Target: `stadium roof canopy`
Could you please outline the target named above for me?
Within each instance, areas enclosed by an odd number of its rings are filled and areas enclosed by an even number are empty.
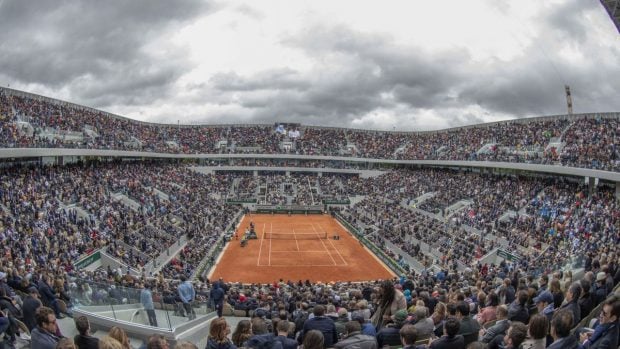
[[[601,3],[605,8],[609,14],[620,34],[620,0],[600,0]]]

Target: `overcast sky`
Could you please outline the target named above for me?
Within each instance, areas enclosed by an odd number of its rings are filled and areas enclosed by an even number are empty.
[[[251,123],[300,122],[304,124],[388,130],[429,130],[504,119],[567,113],[563,85],[571,85],[575,112],[620,111],[620,35],[598,0],[423,0],[313,0],[303,1],[281,0],[169,1],[165,0],[87,1],[48,1],[0,0],[0,85],[50,96],[141,120],[172,123]]]

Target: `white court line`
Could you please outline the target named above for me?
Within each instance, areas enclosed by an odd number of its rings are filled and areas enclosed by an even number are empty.
[[[294,237],[295,237],[296,247],[297,245],[297,251],[299,252],[300,250],[297,238],[295,232],[295,231],[296,230],[292,229]]]
[[[270,239],[269,242],[269,261],[268,265],[271,266],[271,258],[272,244],[272,240],[274,239]],[[271,223],[270,226],[270,231],[272,235],[273,233],[273,223]]]
[[[334,264],[332,265],[337,266],[337,262],[336,264],[335,260],[332,255],[327,248],[327,247],[321,238],[319,238],[322,244],[325,249],[325,253],[326,251],[332,260]],[[316,230],[314,226],[314,224],[312,224],[312,226],[314,230],[318,237],[318,232]]]
[[[264,222],[263,227],[263,232],[262,237],[260,241],[259,248],[259,252],[257,262],[257,266],[260,266],[260,259],[262,248],[262,244],[264,239],[265,233],[265,226],[266,224]]]
[[[276,251],[272,251],[272,253],[325,253],[325,250],[309,251],[303,250],[305,251],[300,251],[282,250],[274,250]]]
[[[333,240],[328,239],[328,240],[332,246],[336,251],[341,259],[343,261],[344,265],[348,265],[348,264],[339,251],[335,246],[332,241]],[[317,224],[321,229],[322,230],[326,233],[325,229],[322,227],[320,223],[317,223]]]
[[[296,267],[332,267],[333,269],[334,265],[332,264],[306,264],[294,265],[289,264],[285,265],[272,265],[269,267],[283,267],[287,268]]]

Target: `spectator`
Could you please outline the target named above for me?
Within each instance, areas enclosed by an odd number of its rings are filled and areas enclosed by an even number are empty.
[[[448,317],[444,323],[444,335],[437,339],[430,342],[429,349],[465,349],[466,347],[463,336],[458,334],[460,330],[460,324],[459,320],[453,317]]]
[[[147,314],[150,326],[158,327],[157,320],[151,292],[151,287],[149,283],[145,282],[140,294],[140,301],[143,307]]]
[[[406,300],[403,294],[400,290],[395,289],[392,281],[387,280],[381,283],[379,290],[379,304],[377,309],[373,315],[371,321],[375,327],[379,330],[384,327],[387,322],[392,320],[392,316],[399,310],[407,308]]]
[[[195,344],[188,341],[180,341],[175,345],[174,349],[198,349],[198,348]]]
[[[576,349],[580,346],[575,336],[569,334],[574,322],[573,313],[568,309],[560,309],[553,316],[550,327],[550,332],[554,342],[546,348],[553,349]]]
[[[470,317],[470,308],[468,304],[463,301],[459,301],[456,306],[456,314],[459,321],[459,329],[457,333],[463,336],[464,340],[464,346],[468,345],[473,342],[477,341],[480,329],[480,326],[478,322]],[[445,332],[445,325],[444,330]]]
[[[235,349],[237,348],[227,336],[228,336],[230,332],[230,328],[226,321],[223,317],[219,317],[219,318],[212,320],[210,324],[208,339],[206,349]]]
[[[509,305],[508,312],[508,317],[507,317],[509,321],[516,321],[524,323],[529,323],[529,311],[527,305],[528,298],[528,294],[526,290],[522,290],[517,293],[517,298]]]
[[[596,274],[596,282],[594,287],[593,300],[593,306],[596,307],[604,301],[607,296],[606,275],[603,271]]]
[[[352,317],[353,322],[354,321],[358,321],[359,322],[361,326],[361,330],[362,334],[369,335],[374,337],[378,335],[377,334],[375,327],[371,323],[366,321],[362,315],[357,315]]]
[[[115,339],[122,345],[123,349],[132,349],[132,345],[131,347],[130,341],[125,331],[121,328],[117,326],[113,326],[110,330],[109,329],[108,336]]]
[[[238,323],[232,335],[232,340],[233,344],[237,347],[242,347],[243,343],[249,339],[252,335],[251,324],[249,320],[242,320],[238,322]],[[288,348],[283,348],[286,349]]]
[[[164,336],[155,334],[156,335],[151,335],[148,339],[146,347],[146,349],[168,349],[169,347],[168,341],[166,340]]]
[[[38,290],[41,297],[42,303],[47,306],[52,308],[54,310],[56,318],[61,319],[65,317],[60,311],[60,306],[59,308],[58,300],[51,287],[50,284],[52,281],[52,277],[44,275],[40,281]]]
[[[291,324],[286,320],[280,320],[277,325],[277,335],[276,340],[282,344],[282,349],[297,349],[297,343],[295,340],[288,337],[290,327]]]
[[[221,317],[223,312],[224,298],[224,291],[220,286],[219,282],[213,283],[213,287],[210,292],[210,299],[212,300],[216,310],[218,317]]]
[[[587,280],[583,279],[580,282],[582,292],[578,302],[580,310],[580,314],[583,316],[587,316],[593,309],[592,293],[590,293],[590,289],[591,285]]]
[[[403,349],[416,349],[417,346],[415,344],[418,339],[416,328],[411,325],[405,325],[400,329],[399,333]]]
[[[595,327],[593,332],[583,332],[580,337],[581,347],[587,349],[600,349],[607,348],[612,349],[618,347],[620,310],[620,300],[614,297],[604,302],[603,308],[600,314],[598,325]]]
[[[322,349],[326,348],[324,341],[324,337],[322,332],[318,330],[309,330],[306,334],[304,338],[303,343],[299,348],[306,349]]]
[[[78,334],[74,337],[74,341],[78,349],[98,349],[99,343],[99,339],[90,335],[90,324],[86,316],[80,316],[75,319],[75,323]]]
[[[345,327],[346,331],[344,339],[334,344],[334,348],[339,349],[377,349],[377,339],[374,337],[362,334],[361,329],[359,322],[355,321],[348,321]]]
[[[313,330],[317,330],[321,332],[323,336],[323,343],[326,348],[332,347],[338,340],[338,338],[335,326],[334,321],[324,315],[325,313],[325,307],[322,305],[316,305],[313,310],[314,317],[307,320],[304,324],[303,329],[299,337],[298,342],[302,341],[305,345],[304,338],[309,331]]]
[[[490,349],[496,349],[500,348],[511,349],[516,349],[521,348],[521,345],[525,340],[527,336],[527,326],[524,324],[519,322],[515,322],[510,324],[506,334],[503,336],[498,336],[493,340],[489,344],[487,348]]]
[[[36,310],[35,317],[37,326],[31,333],[31,344],[32,348],[43,349],[55,349],[60,338],[56,336],[57,328],[56,317],[53,310],[47,307],[41,306]]]
[[[386,345],[391,346],[395,346],[400,344],[400,330],[406,323],[408,315],[407,310],[401,309],[394,314],[394,322],[379,330],[376,336],[377,341],[379,348],[381,348]]]
[[[549,291],[544,291],[532,300],[536,305],[539,314],[545,315],[550,323],[554,312],[553,301],[553,296]]]
[[[497,313],[497,319],[494,325],[485,330],[486,329],[481,329],[482,335],[481,342],[485,343],[489,343],[498,336],[504,337],[510,326],[510,321],[507,319],[508,311],[505,305],[497,306],[496,315]]]
[[[579,282],[574,282],[567,291],[566,296],[566,303],[559,308],[559,311],[564,310],[569,310],[573,315],[573,322],[571,328],[575,327],[579,322],[581,318],[580,308],[578,304],[578,300],[581,294],[581,286]]]
[[[194,301],[195,297],[195,291],[192,284],[186,279],[185,275],[181,275],[181,280],[182,284],[178,288],[178,294],[182,302],[184,309],[188,316],[189,320],[193,320],[196,316],[192,306],[192,302]],[[221,312],[217,315],[221,316]]]
[[[522,346],[523,349],[544,349],[546,346],[546,339],[549,332],[549,322],[546,316],[540,314],[536,314],[531,317],[528,327],[528,335]]]
[[[433,320],[427,317],[428,309],[424,306],[417,306],[414,311],[414,315],[416,320],[413,326],[417,329],[417,334],[420,339],[424,339],[430,337],[434,329],[434,325]]]
[[[106,335],[101,338],[99,342],[99,349],[124,349],[123,345],[117,340],[114,338],[108,335]]]
[[[43,305],[41,303],[39,300],[39,293],[36,287],[30,287],[28,290],[28,295],[24,300],[22,310],[24,318],[24,322],[30,331],[32,332],[37,325],[36,318],[36,310]]]

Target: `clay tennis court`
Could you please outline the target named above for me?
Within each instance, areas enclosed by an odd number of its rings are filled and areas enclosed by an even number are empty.
[[[334,219],[327,215],[289,215],[254,214],[244,216],[237,231],[239,239],[229,242],[209,278],[214,279],[222,277],[229,282],[258,283],[271,283],[280,279],[297,281],[309,279],[314,282],[347,281],[359,281],[391,278],[395,275]],[[240,238],[253,221],[258,240],[249,240],[247,246],[241,247]],[[340,235],[340,240],[334,240],[333,235]]]

